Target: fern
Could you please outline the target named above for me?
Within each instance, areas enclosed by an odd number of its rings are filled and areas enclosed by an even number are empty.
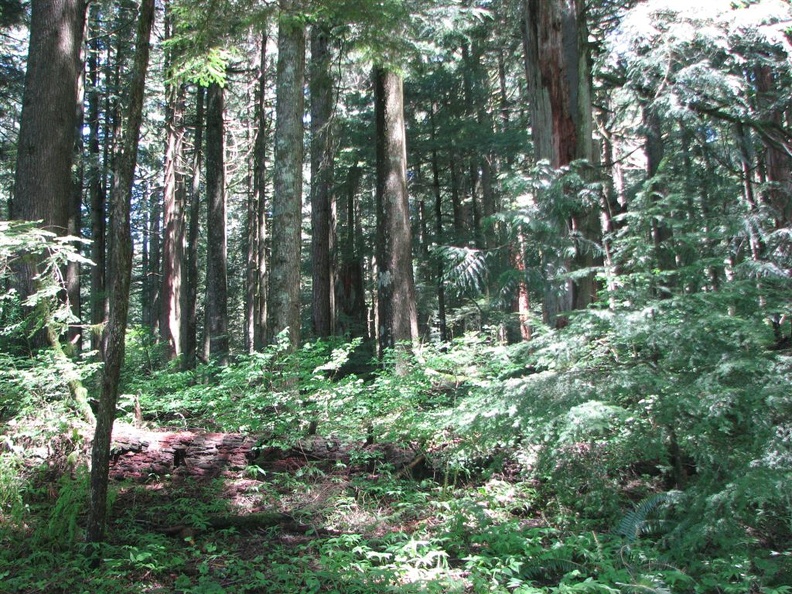
[[[529,579],[556,579],[557,577],[565,575],[574,571],[581,571],[585,568],[580,564],[568,559],[558,558],[543,558],[533,560],[525,564],[522,569],[522,574]]]
[[[646,518],[656,509],[663,504],[672,500],[672,493],[657,493],[643,499],[638,503],[634,509],[626,513],[621,520],[616,530],[617,534],[625,538],[631,543],[635,541],[641,534],[645,534],[650,531],[650,525]]]

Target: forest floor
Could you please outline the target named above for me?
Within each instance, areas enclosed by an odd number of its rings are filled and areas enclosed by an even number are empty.
[[[114,432],[110,475],[116,494],[111,511],[110,540],[131,550],[132,557],[145,561],[124,578],[138,583],[131,592],[277,592],[306,591],[367,592],[379,581],[403,584],[394,591],[424,591],[427,581],[437,584],[437,591],[481,591],[466,582],[462,559],[454,559],[432,542],[435,536],[447,531],[448,515],[437,509],[460,494],[446,477],[429,467],[425,453],[410,445],[347,443],[315,435],[302,438],[289,447],[269,444],[259,436],[191,430],[174,431],[142,429],[118,422]],[[509,514],[522,516],[523,527],[542,523],[524,504],[505,476],[488,477],[512,498]],[[149,559],[151,550],[171,559]],[[156,548],[145,545],[154,540],[160,543]],[[261,581],[251,584],[251,574]]]

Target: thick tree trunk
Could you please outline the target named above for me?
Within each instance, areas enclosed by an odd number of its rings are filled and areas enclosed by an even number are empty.
[[[376,194],[377,200],[377,267],[379,335],[380,352],[413,342],[418,336],[416,300],[412,261],[412,244],[406,176],[406,142],[403,103],[403,87],[401,78],[395,71],[375,66],[374,74],[377,166]]]
[[[228,319],[226,212],[225,185],[224,134],[224,96],[223,87],[216,83],[211,83],[207,93],[206,124],[206,177],[207,199],[207,250],[206,297],[206,357],[216,359],[221,365],[226,363],[229,350]]]
[[[285,13],[280,20],[278,36],[278,52],[276,90],[276,109],[274,189],[272,209],[272,250],[268,294],[268,338],[271,344],[281,331],[287,330],[291,347],[296,349],[300,340],[300,280],[302,181],[303,147],[303,92],[305,61],[305,29],[296,19],[288,19],[296,3],[292,0],[281,0],[281,11]]]
[[[98,542],[104,539],[107,510],[107,496],[111,437],[116,411],[120,373],[124,357],[132,261],[132,241],[130,223],[131,197],[136,164],[139,133],[141,125],[144,88],[149,54],[149,42],[155,9],[155,0],[142,0],[136,36],[136,50],[127,95],[129,99],[126,115],[124,133],[117,157],[112,195],[110,219],[110,255],[108,265],[109,317],[102,336],[102,352],[104,363],[101,374],[101,387],[92,452],[89,511],[87,530],[88,542]]]
[[[333,104],[333,87],[331,73],[331,56],[329,48],[329,26],[315,25],[311,32],[311,59],[310,82],[311,106],[311,217],[312,239],[311,247],[312,257],[312,322],[314,333],[319,337],[328,337],[334,332],[334,244],[335,228],[333,196],[333,136],[331,132]]]
[[[42,227],[61,236],[67,234],[72,213],[73,186],[71,169],[74,155],[74,144],[77,114],[78,82],[81,72],[80,56],[87,4],[84,0],[34,0],[32,4],[29,49],[18,144],[14,192],[10,215],[15,220],[41,221]],[[23,299],[35,292],[36,262],[25,262],[18,269],[18,287]],[[45,337],[41,335],[39,344],[43,345]]]
[[[182,291],[181,324],[180,336],[182,341],[182,369],[192,369],[196,366],[197,346],[197,299],[199,275],[199,264],[198,247],[200,224],[200,192],[201,178],[205,88],[199,86],[196,95],[196,113],[193,144],[192,177],[189,201],[189,218],[184,261],[185,269],[183,273],[184,290]]]

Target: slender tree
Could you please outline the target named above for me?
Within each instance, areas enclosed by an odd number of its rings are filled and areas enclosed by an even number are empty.
[[[206,316],[205,333],[206,357],[216,359],[222,364],[226,363],[229,350],[228,318],[227,259],[224,137],[224,89],[219,83],[215,82],[209,85],[207,93],[206,124],[207,245],[206,302]]]
[[[200,224],[200,195],[202,160],[202,150],[204,119],[205,88],[199,85],[196,92],[196,107],[193,142],[192,169],[191,174],[192,178],[189,199],[189,211],[187,237],[184,259],[185,270],[183,271],[184,287],[182,294],[181,317],[182,365],[185,370],[195,368],[197,351],[197,299],[199,275],[198,247]]]
[[[253,180],[253,195],[256,216],[255,243],[256,252],[254,256],[256,265],[254,312],[253,345],[255,350],[260,350],[266,345],[267,305],[267,274],[268,268],[266,248],[267,233],[266,202],[266,174],[267,152],[270,123],[266,104],[267,76],[267,29],[265,25],[261,36],[260,65],[256,105],[257,124],[254,151]]]
[[[362,168],[355,163],[349,167],[344,185],[345,201],[345,229],[341,237],[339,253],[339,267],[336,279],[337,331],[347,334],[352,337],[361,337],[366,335],[366,304],[365,299],[363,254],[359,248],[359,235],[357,231],[359,218],[356,197],[361,185]]]
[[[333,104],[333,83],[330,71],[329,29],[327,25],[316,24],[311,30],[311,58],[310,81],[311,113],[311,219],[312,241],[311,245],[312,263],[312,320],[314,333],[320,337],[326,337],[334,332],[334,259],[335,225],[333,190],[333,159],[331,123]]]
[[[101,124],[100,101],[101,96],[100,83],[100,56],[101,48],[99,43],[100,19],[99,5],[95,3],[91,7],[89,28],[91,39],[88,49],[87,70],[88,88],[88,124],[89,132],[88,141],[89,165],[88,196],[91,231],[91,258],[94,264],[91,268],[90,317],[91,325],[97,329],[105,319],[105,300],[106,214],[105,163],[102,158],[100,140]],[[100,344],[100,333],[94,330],[91,334],[91,348],[98,351]]]
[[[101,349],[104,364],[101,373],[101,386],[92,451],[89,510],[87,530],[88,542],[98,542],[104,539],[107,510],[107,497],[111,438],[118,396],[120,374],[124,357],[132,263],[132,240],[130,224],[131,199],[142,116],[144,88],[149,58],[150,35],[154,19],[155,0],[142,0],[138,19],[135,54],[130,78],[123,134],[115,160],[114,182],[111,199],[110,225],[111,229],[108,264],[109,317],[103,332]]]

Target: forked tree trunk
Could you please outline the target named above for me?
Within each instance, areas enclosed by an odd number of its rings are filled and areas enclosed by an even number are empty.
[[[377,210],[377,237],[378,331],[380,352],[399,346],[409,346],[418,336],[416,298],[412,262],[412,244],[406,176],[406,145],[403,100],[403,85],[401,77],[394,71],[381,67],[374,67],[377,173],[376,186]]]
[[[303,92],[305,61],[305,28],[297,19],[290,18],[296,3],[292,0],[280,0],[282,16],[279,23],[276,92],[276,117],[274,167],[274,189],[272,209],[272,246],[268,296],[268,339],[271,344],[279,333],[287,329],[291,348],[297,348],[300,340],[300,280],[302,181],[303,147]]]
[[[135,55],[127,95],[129,99],[126,112],[124,132],[115,161],[115,171],[111,202],[110,224],[111,228],[108,265],[109,317],[102,336],[102,352],[104,365],[101,372],[101,392],[98,405],[97,420],[92,448],[87,535],[88,542],[98,542],[104,539],[107,510],[107,497],[111,438],[117,403],[120,373],[124,358],[132,262],[132,240],[130,224],[131,196],[137,157],[138,140],[141,125],[144,88],[149,55],[149,40],[155,12],[155,0],[143,0],[137,26]]]

